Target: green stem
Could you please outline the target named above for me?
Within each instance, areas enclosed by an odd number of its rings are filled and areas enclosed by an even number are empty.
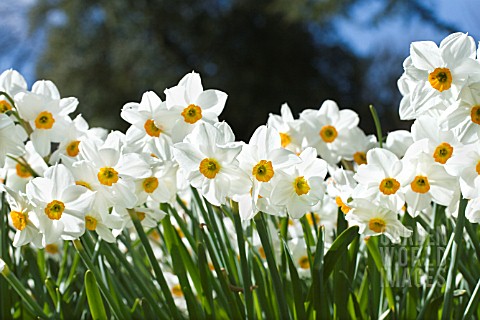
[[[153,250],[142,226],[139,220],[137,215],[133,209],[128,209],[132,221],[142,243],[151,265],[154,271],[156,279],[161,287],[163,294],[165,298],[170,311],[172,317],[178,319],[180,317],[169,287],[164,276],[157,259],[154,254]]]
[[[77,240],[73,240],[74,247],[80,256],[87,268],[91,270],[94,274],[96,279],[98,279],[98,283],[100,290],[107,301],[110,307],[112,314],[118,319],[125,319],[129,317],[123,314],[121,310],[115,301],[112,297],[108,289],[105,285],[101,280],[102,278],[100,274],[97,269],[92,262],[86,252],[85,249],[78,238]]]
[[[453,294],[455,283],[454,283],[457,271],[458,261],[461,252],[463,235],[465,219],[465,211],[467,203],[467,200],[463,199],[460,202],[457,220],[454,233],[454,242],[452,248],[451,256],[450,265],[447,277],[444,299],[444,304],[442,314],[442,320],[449,319],[451,315],[451,311],[453,300]]]
[[[381,148],[383,147],[383,138],[381,124],[376,110],[373,105],[370,105],[369,107],[374,121],[377,133],[377,137],[380,149]]]
[[[267,229],[264,218],[264,213],[260,212],[254,218],[258,233],[265,253],[270,274],[272,276],[272,280],[277,299],[278,304],[279,308],[280,318],[285,319],[289,319],[290,317],[288,310],[288,306],[283,289],[284,287],[281,281],[273,253],[273,250],[269,238]]]
[[[245,251],[245,247],[244,234],[238,209],[238,205],[236,203],[233,207],[233,213],[234,219],[235,229],[237,236],[238,249],[240,254],[241,269],[245,299],[246,307],[246,315],[248,319],[254,319],[253,304],[253,297],[251,289],[251,279],[249,263],[248,262]]]

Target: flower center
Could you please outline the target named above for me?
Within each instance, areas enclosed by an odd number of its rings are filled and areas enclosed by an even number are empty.
[[[338,135],[337,131],[335,127],[330,125],[326,125],[321,128],[320,133],[319,133],[323,141],[327,143],[330,143],[334,141]]]
[[[380,182],[379,189],[383,194],[387,195],[391,195],[396,193],[400,187],[400,183],[395,179],[393,178],[385,178]]]
[[[367,161],[365,152],[359,152],[361,151],[357,152],[353,155],[353,159],[357,165],[366,164],[367,164]]]
[[[0,113],[5,113],[10,110],[12,110],[12,107],[8,101],[4,100],[0,100]]]
[[[66,146],[66,153],[71,157],[76,157],[79,153],[79,147],[80,141],[76,140],[71,142]]]
[[[199,170],[206,178],[211,179],[215,178],[215,177],[220,170],[221,166],[219,164],[215,159],[211,158],[206,158],[201,161],[199,166]]]
[[[299,265],[302,269],[309,269],[310,267],[310,262],[308,258],[308,256],[304,256],[300,257],[298,261]]]
[[[436,162],[443,164],[445,164],[450,157],[452,156],[453,152],[453,147],[449,144],[445,142],[443,142],[437,146],[434,152],[433,156]]]
[[[19,177],[24,178],[28,178],[32,176],[31,172],[29,171],[27,167],[19,163],[17,163],[16,166],[16,172]]]
[[[52,220],[58,220],[60,219],[65,208],[65,206],[63,202],[56,200],[54,200],[48,204],[44,210],[46,215]]]
[[[310,189],[309,185],[307,181],[303,176],[300,176],[296,178],[294,182],[294,187],[296,194],[300,196],[308,193]]]
[[[350,210],[351,208],[344,203],[340,196],[337,196],[335,199],[335,201],[337,205],[344,214],[347,214]]]
[[[82,186],[90,190],[92,190],[92,188],[90,184],[84,181],[76,181],[75,184],[81,186]]]
[[[423,193],[421,194],[428,192],[430,189],[430,185],[426,176],[422,176],[420,175],[415,177],[411,184],[411,187],[413,191],[419,193]]]
[[[479,176],[480,174],[480,162],[479,160],[476,166],[476,171]]]
[[[136,214],[139,221],[143,221],[145,219],[146,213],[144,212],[136,211]]]
[[[430,73],[428,79],[432,87],[437,90],[441,92],[450,89],[452,81],[451,71],[447,68],[437,68],[432,72]]]
[[[181,114],[184,118],[185,123],[193,124],[195,123],[202,118],[202,110],[199,106],[192,104],[191,104],[185,108]]]
[[[58,254],[59,252],[59,248],[57,244],[49,244],[45,246],[45,251],[48,253],[53,255],[54,254]]]
[[[36,119],[35,120],[35,125],[37,129],[50,129],[52,128],[55,121],[55,119],[53,117],[52,113],[51,113],[47,111],[42,111],[44,112],[39,113]]]
[[[268,182],[273,177],[274,173],[273,167],[271,161],[263,160],[262,160],[253,168],[252,173],[258,181],[264,182]]]
[[[28,220],[27,215],[21,212],[15,211],[11,211],[10,214],[10,216],[12,220],[13,226],[18,230],[24,230],[27,224]]]
[[[143,182],[143,188],[146,193],[153,193],[157,188],[159,184],[158,179],[155,177],[148,177],[150,178],[146,178]]]
[[[156,125],[154,121],[155,120],[149,119],[145,122],[144,127],[144,128],[146,132],[149,136],[155,137],[159,137],[162,132],[162,130],[158,127]]]
[[[471,118],[472,122],[473,122],[480,125],[480,105],[474,105],[471,110]]]
[[[96,229],[97,223],[97,219],[94,218],[90,216],[85,216],[85,225],[87,229],[91,231],[95,231]]]
[[[286,148],[291,142],[291,136],[286,133],[279,133],[281,140],[281,144],[283,148]]]
[[[101,168],[97,176],[100,183],[104,185],[111,186],[112,186],[112,184],[117,182],[119,178],[118,173],[114,168],[110,167],[104,167],[102,168]]]
[[[172,294],[177,297],[183,297],[183,292],[180,285],[178,284],[176,285],[174,285],[171,289]]]
[[[379,218],[371,218],[368,224],[370,230],[374,231],[376,233],[382,233],[386,231],[386,223],[383,219]]]

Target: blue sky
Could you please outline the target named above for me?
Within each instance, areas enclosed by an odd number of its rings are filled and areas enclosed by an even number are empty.
[[[383,51],[396,52],[403,57],[408,56],[410,42],[420,40],[431,40],[439,43],[447,34],[440,33],[417,18],[407,18],[401,15],[394,18],[384,19],[374,26],[368,23],[371,16],[381,9],[384,1],[380,0],[367,0],[353,7],[348,17],[343,17],[334,22],[339,31],[341,40],[358,54],[362,56],[373,56],[377,53]],[[2,17],[2,30],[0,34],[0,45],[4,48],[0,52],[0,70],[14,68],[24,74],[30,84],[35,80],[35,68],[36,60],[44,48],[45,33],[41,31],[29,33],[27,10],[34,4],[36,0],[3,0],[0,4],[0,13]],[[480,25],[475,13],[478,7],[478,0],[438,0],[434,1],[426,0],[422,3],[441,19],[456,27],[459,31],[468,32],[477,39],[480,34]],[[403,59],[397,63],[401,66]],[[55,20],[55,14],[50,19]]]

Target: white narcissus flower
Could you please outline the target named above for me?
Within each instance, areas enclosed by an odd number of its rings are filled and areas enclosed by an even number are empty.
[[[412,126],[411,130],[414,141],[424,140],[422,151],[431,155],[436,162],[443,165],[447,164],[450,158],[457,152],[457,148],[461,146],[455,137],[452,131],[444,131],[440,129],[436,119],[429,116],[424,115],[417,118]]]
[[[6,189],[7,193],[6,199],[10,207],[9,219],[16,232],[14,237],[13,246],[18,247],[31,243],[36,247],[42,247],[42,236],[38,228],[38,221],[37,217],[25,194],[13,190],[7,187]]]
[[[403,161],[405,175],[414,178],[402,189],[405,194],[405,200],[407,204],[408,213],[415,217],[421,211],[429,207],[432,201],[445,206],[450,206],[453,201],[457,201],[456,197],[458,193],[458,179],[448,174],[442,164],[437,163],[432,156],[424,152],[417,152],[417,148],[422,147],[423,139],[412,145],[407,152]]]
[[[304,238],[294,238],[288,241],[288,246],[291,252],[292,259],[297,269],[298,275],[302,278],[311,278],[311,273],[310,269],[311,267],[306,244]]]
[[[78,239],[85,232],[85,214],[91,210],[94,198],[93,192],[81,186],[76,185],[73,176],[63,164],[58,164],[45,171],[44,176],[35,178],[28,183],[26,188],[28,197],[33,206],[39,221],[39,229],[43,235],[42,244],[44,246],[56,241],[61,237],[66,240]]]
[[[472,223],[479,223],[480,221],[480,197],[478,197],[468,201],[467,206],[465,212],[465,217]]]
[[[88,139],[97,141],[97,143],[101,143],[102,140],[97,136],[98,130],[94,129],[89,130],[89,126],[86,120],[79,114],[73,121],[67,119],[70,125],[68,130],[64,133],[61,141],[58,147],[52,154],[49,160],[50,164],[54,164],[60,160],[61,157],[64,162],[67,161],[72,162],[79,159],[80,150],[79,146],[82,140]]]
[[[26,152],[22,157],[20,163],[9,158],[6,159],[5,166],[4,168],[6,172],[6,186],[16,191],[20,191],[25,192],[25,188],[27,183],[33,178],[33,174],[28,168],[23,161],[25,161],[28,165],[34,172],[42,177],[44,172],[48,167],[44,160],[35,150],[31,141],[28,141],[25,146]]]
[[[449,161],[446,167],[447,172],[459,178],[461,191],[463,196],[468,199],[473,199],[480,196],[480,143],[473,143],[458,149],[458,151]]]
[[[203,122],[207,122],[211,124],[218,122],[218,117],[222,112],[226,102],[227,94],[217,90],[210,89],[204,91],[201,81],[200,74],[193,72],[186,75],[182,78],[177,86],[165,90],[167,109],[175,114],[175,120],[172,130],[172,139],[174,143],[180,142],[199,124]]]
[[[350,226],[359,226],[359,233],[368,236],[377,236],[383,234],[389,238],[394,243],[399,243],[401,237],[409,237],[413,233],[403,225],[397,217],[397,212],[389,208],[387,204],[378,204],[362,199],[357,199],[351,203],[352,209],[345,217]]]
[[[16,94],[20,92],[27,91],[27,84],[24,78],[17,70],[9,69],[0,74],[0,91],[6,92],[12,99]],[[6,112],[14,109],[11,103],[5,96],[1,95],[0,98],[0,113],[6,113]]]
[[[351,153],[342,157],[346,160],[354,162],[354,167],[357,168],[361,165],[367,163],[366,153],[371,149],[378,146],[377,139],[375,135],[366,135],[359,127],[353,127],[349,132],[349,143],[346,149]]]
[[[305,125],[303,127],[306,141],[308,146],[316,148],[318,155],[332,165],[338,163],[342,157],[351,157],[354,151],[350,149],[351,145],[349,131],[358,125],[359,120],[358,116],[354,111],[346,109],[340,111],[335,101],[327,100],[322,105],[319,110],[314,110],[308,109],[303,111],[300,115],[300,119],[304,121]]]
[[[272,183],[273,186],[270,198],[274,204],[286,206],[289,216],[295,219],[299,219],[323,198],[325,189],[324,184],[324,179],[327,173],[327,165],[325,161],[317,158],[316,150],[312,148],[306,148],[299,156],[302,161],[294,166],[293,169],[281,174],[276,177]]]
[[[227,197],[237,194],[242,194],[249,188],[248,179],[238,168],[238,162],[236,158],[242,147],[240,143],[235,143],[233,133],[228,125],[222,125],[221,129],[207,123],[201,123],[183,141],[174,145],[173,153],[176,160],[187,175],[187,179],[194,188],[198,189],[201,194],[212,204],[217,206],[225,203]]]
[[[327,192],[330,197],[334,199],[336,204],[345,215],[349,212],[350,208],[348,204],[352,198],[353,193],[357,185],[357,183],[354,177],[354,172],[349,170],[345,170],[334,166],[329,166],[329,171],[330,177],[326,181],[326,186]]]
[[[238,157],[240,168],[250,177],[251,181],[250,190],[252,197],[254,212],[260,210],[258,202],[263,197],[268,197],[271,187],[267,186],[273,178],[284,170],[301,161],[299,157],[289,150],[285,149],[281,146],[281,139],[279,133],[273,128],[265,126],[260,126],[255,131],[248,144],[243,145],[240,153]]]
[[[135,187],[134,180],[147,178],[151,176],[151,172],[150,167],[140,154],[132,153],[124,153],[121,140],[122,137],[114,133],[110,133],[103,145],[99,146],[89,140],[82,141],[80,148],[80,153],[84,160],[86,165],[92,168],[88,171],[96,175],[95,190],[99,192],[103,202],[108,206],[118,205],[127,208],[133,208],[136,204],[138,199],[135,193]],[[94,187],[88,180],[89,187]],[[89,177],[93,176],[90,173]]]
[[[117,214],[113,211],[108,214],[102,214],[96,211],[92,210],[85,215],[85,227],[87,230],[96,232],[104,241],[111,243],[115,242],[116,238],[115,235],[118,235],[123,228],[124,221],[123,221],[122,217]]]
[[[382,202],[389,202],[392,208],[399,210],[402,208],[405,202],[405,197],[402,188],[411,181],[411,177],[402,173],[403,169],[403,164],[394,153],[385,149],[375,148],[367,152],[367,164],[360,166],[354,177],[359,183],[354,192],[353,198],[364,198],[372,201],[377,200]]]
[[[130,213],[135,214],[138,219],[141,223],[143,227],[149,229],[157,227],[159,223],[167,214],[167,213],[159,209],[159,202],[149,201],[144,205],[140,206],[127,210],[123,208],[114,208],[112,212],[122,217],[123,221],[123,225],[122,229],[126,228],[130,228],[134,227]],[[119,233],[116,230],[114,233],[115,234]]]
[[[439,121],[444,128],[452,131],[460,142],[466,144],[478,142],[480,138],[480,82],[470,83],[461,90],[458,101],[450,105],[445,112],[440,118]]]
[[[296,153],[300,153],[302,149],[303,134],[299,131],[301,130],[302,121],[298,119],[294,119],[291,111],[287,103],[284,103],[281,107],[281,115],[270,114],[267,122],[268,126],[274,128],[279,132],[281,139],[281,143],[282,147]]]
[[[438,48],[434,42],[428,41],[412,42],[410,49],[411,65],[404,70],[410,77],[410,81],[414,82],[414,88],[411,94],[404,96],[401,104],[402,106],[400,114],[402,119],[413,119],[421,115],[429,112],[429,109],[442,105],[441,101],[448,101],[452,99],[456,99],[461,89],[468,77],[475,77],[477,80],[480,70],[480,64],[474,60],[476,53],[476,46],[473,38],[463,33],[458,32],[450,35],[443,40]],[[445,109],[446,105],[439,108]]]
[[[406,130],[397,130],[388,133],[384,147],[384,148],[389,150],[393,152],[398,158],[402,158],[405,154],[406,151],[410,145],[414,143],[412,136],[410,132]]]
[[[175,112],[168,110],[166,102],[162,102],[156,93],[150,91],[143,93],[141,103],[132,102],[125,104],[121,112],[121,117],[126,121],[132,125],[127,132],[127,140],[136,140],[142,147],[146,144],[151,142],[156,139],[163,139],[172,135],[172,129],[176,121],[178,116]]]
[[[72,97],[68,98],[61,98],[57,88],[51,81],[42,80],[35,83],[32,88],[32,92],[20,92],[15,97],[19,114],[23,120],[27,121],[33,130],[30,137],[37,152],[42,156],[47,156],[50,152],[52,142],[59,143],[70,126],[70,118],[67,116],[74,111],[78,104],[78,100]]]
[[[23,141],[26,141],[27,136],[23,128],[19,126],[14,124],[10,117],[5,114],[0,114],[0,167],[4,167],[6,155],[19,156],[23,155],[25,151],[25,147]]]

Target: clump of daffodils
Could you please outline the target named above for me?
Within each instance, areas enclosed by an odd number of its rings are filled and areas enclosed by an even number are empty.
[[[125,103],[120,116],[132,126],[124,133],[89,127],[88,122],[80,116],[70,118],[80,102],[74,97],[63,97],[51,81],[38,81],[29,89],[25,80],[17,71],[7,70],[0,75],[0,190],[4,195],[13,247],[28,245],[48,250],[65,240],[76,241],[87,233],[99,241],[114,243],[120,238],[135,242],[138,236],[131,230],[139,225],[148,232],[155,256],[172,266],[177,258],[166,256],[159,232],[171,224],[160,222],[176,213],[172,228],[187,253],[196,252],[194,236],[183,234],[187,227],[224,228],[229,248],[239,257],[244,245],[254,249],[255,255],[266,265],[269,251],[260,233],[250,227],[265,213],[273,217],[264,225],[271,238],[272,254],[278,258],[289,251],[300,278],[310,278],[315,246],[309,239],[323,226],[325,252],[338,235],[336,231],[339,223],[355,226],[365,238],[383,235],[395,244],[412,235],[411,227],[404,222],[419,217],[427,224],[435,223],[431,205],[444,207],[446,217],[457,217],[462,197],[469,200],[464,216],[472,223],[480,222],[480,63],[473,37],[455,32],[438,45],[428,41],[412,43],[398,86],[403,96],[399,110],[401,119],[415,120],[410,131],[392,131],[385,138],[365,134],[359,127],[359,116],[352,110],[339,108],[335,101],[328,100],[320,103],[318,108],[306,109],[295,117],[287,104],[282,104],[280,115],[270,114],[266,124],[257,128],[248,142],[238,141],[229,125],[219,119],[227,101],[227,94],[219,90],[203,88],[200,75],[194,72],[185,75],[178,84],[165,90],[163,96],[151,91],[145,92],[139,102]],[[170,270],[165,283],[182,312],[187,312],[183,289],[189,280],[174,277],[175,270]],[[212,223],[212,215],[219,212],[239,215],[241,223],[236,225],[226,216],[219,225]],[[210,269],[220,278],[222,270],[213,264],[215,257],[211,252],[207,259]],[[250,233],[249,241],[243,244],[238,231]],[[0,272],[6,265],[0,259]],[[272,221],[283,221],[276,226]]]

